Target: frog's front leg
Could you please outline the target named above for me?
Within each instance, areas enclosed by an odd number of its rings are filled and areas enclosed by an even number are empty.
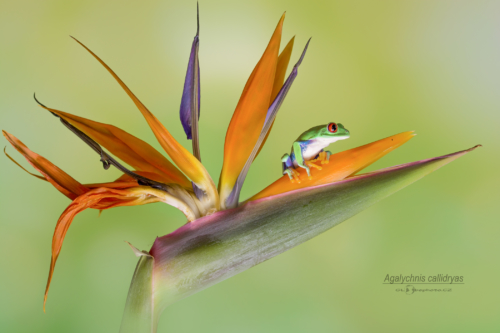
[[[329,163],[329,159],[331,155],[331,153],[330,151],[326,151],[322,150],[318,155],[318,156],[319,157],[312,162],[320,161],[322,165],[323,164],[327,164]]]
[[[299,142],[294,142],[293,145],[293,150],[295,157],[295,159],[298,165],[299,166],[305,169],[306,169],[308,176],[311,177],[310,170],[308,166],[303,162],[305,162],[302,154],[302,150],[301,143]]]
[[[327,164],[329,163],[329,159],[331,155],[331,153],[332,152],[328,151],[321,150],[318,154],[315,159],[310,160],[309,162],[316,162],[318,161],[322,163],[320,164]]]
[[[313,179],[312,178],[310,171],[310,167],[311,167],[315,168],[319,170],[323,169],[321,167],[314,164],[313,162],[309,161],[305,161],[302,154],[302,146],[301,142],[294,142],[293,145],[293,150],[298,167],[299,166],[305,169],[308,175],[309,179]]]

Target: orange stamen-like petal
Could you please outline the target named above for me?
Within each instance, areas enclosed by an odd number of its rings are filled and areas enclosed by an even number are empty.
[[[269,105],[270,106],[276,97],[280,90],[283,85],[287,69],[291,56],[293,48],[295,36],[291,38],[291,39],[279,55],[276,70],[274,82],[270,100]]]
[[[330,183],[344,179],[360,171],[376,161],[391,151],[402,145],[415,136],[414,131],[409,131],[376,141],[372,143],[352,149],[331,155],[328,164],[321,164],[322,170],[311,168],[312,180],[308,179],[305,169],[299,167],[295,169],[300,175],[301,183],[295,182],[292,183],[287,175],[282,177],[257,194],[247,200],[250,201],[254,200],[307,187]]]
[[[14,163],[20,168],[29,174],[41,180],[46,181],[48,180],[43,176],[38,175],[33,173],[29,171],[20,164],[6,152],[6,147],[4,147],[4,154]]]
[[[139,186],[138,181],[130,175],[124,174],[114,181],[113,182],[99,183],[84,184],[86,187],[91,188],[105,187],[110,188],[126,188]],[[155,181],[162,182],[162,176],[151,172],[140,171],[136,170],[131,170],[136,174],[147,178]]]
[[[293,48],[295,35],[289,42],[278,57],[278,60],[271,98],[269,105],[271,105],[283,85],[287,69],[291,56]],[[256,156],[258,155],[265,144],[271,131],[274,124],[274,120],[259,149]]]
[[[138,138],[112,125],[97,122],[68,113],[40,105],[40,106],[62,118],[97,142],[126,163],[138,170],[153,173],[161,176],[161,178],[156,180],[167,184],[174,183],[178,184],[186,188],[191,188],[192,186],[188,179],[167,159],[149,144]]]
[[[200,161],[187,150],[178,142],[174,138],[160,122],[141,102],[115,73],[112,69],[108,66],[94,53],[79,41],[74,39],[99,61],[117,81],[138,108],[145,118],[160,144],[169,156],[181,170],[186,175],[201,189],[206,192],[215,209],[219,209],[219,197],[214,183],[209,174]]]
[[[50,182],[53,186],[70,199],[74,199],[80,195],[86,193],[89,189],[77,181],[62,170],[43,157],[33,152],[18,139],[14,135],[10,134],[5,131],[1,131],[6,138],[18,152],[22,154],[31,165],[41,173],[46,180]]]
[[[272,102],[271,97],[273,90],[275,79],[284,16],[283,14],[263,55],[250,76],[246,84],[232,118],[226,136],[224,150],[224,161],[221,173],[219,188],[221,199],[221,203],[224,207],[225,200],[231,192],[241,171],[254,147],[262,130],[269,106]]]

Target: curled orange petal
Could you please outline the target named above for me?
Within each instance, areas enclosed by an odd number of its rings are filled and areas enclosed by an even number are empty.
[[[57,222],[52,241],[52,253],[49,274],[44,297],[44,312],[48,293],[56,262],[60,253],[65,236],[72,222],[76,215],[86,209],[90,208],[102,210],[123,206],[129,206],[142,205],[159,201],[167,203],[181,210],[189,220],[194,220],[196,217],[192,215],[190,208],[183,202],[177,199],[165,192],[147,187],[141,186],[125,189],[104,188],[104,187],[93,189],[77,197],[64,211]]]
[[[43,157],[33,152],[18,139],[13,135],[5,131],[2,132],[4,136],[18,152],[22,154],[30,164],[42,174],[46,180],[50,182],[54,187],[70,199],[74,199],[80,195],[86,193],[89,189],[77,181],[62,170]]]
[[[43,108],[55,114],[68,122],[87,135],[126,163],[138,170],[154,173],[162,176],[158,181],[168,184],[173,183],[178,184],[186,188],[191,188],[191,184],[187,178],[167,159],[149,144],[115,126],[97,122],[68,113],[40,105]]]
[[[215,209],[219,209],[219,196],[214,183],[208,172],[198,159],[180,144],[168,131],[160,122],[144,105],[114,72],[111,68],[104,63],[101,59],[77,39],[73,38],[90,53],[102,64],[121,86],[143,115],[148,123],[158,141],[169,156],[185,175],[189,178],[201,189],[206,192],[208,197]]]
[[[284,16],[283,14],[263,55],[250,76],[245,86],[228,128],[225,141],[223,166],[220,177],[219,190],[221,198],[221,205],[224,206],[225,199],[229,196],[241,171],[254,147],[262,130],[269,106],[272,102],[271,97],[274,85]]]
[[[414,131],[408,131],[385,138],[359,147],[331,155],[328,164],[321,164],[322,170],[311,168],[312,180],[308,179],[305,169],[299,167],[294,169],[300,173],[300,183],[290,181],[289,177],[285,175],[254,196],[247,200],[250,201],[311,186],[326,184],[341,180],[353,175],[376,161],[391,151],[397,148],[415,136]]]

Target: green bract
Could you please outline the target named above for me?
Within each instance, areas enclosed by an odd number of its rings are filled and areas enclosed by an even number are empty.
[[[136,252],[141,256],[134,275],[128,296],[120,333],[155,332],[160,314],[169,305],[273,257],[316,236],[353,216],[380,200],[392,194],[477,147],[467,150],[444,156],[397,166],[362,175],[352,177],[335,183],[298,190],[250,202],[237,208],[220,212],[199,219],[182,227],[170,234],[156,239],[149,253]]]

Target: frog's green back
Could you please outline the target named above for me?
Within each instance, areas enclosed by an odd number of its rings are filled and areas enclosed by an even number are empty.
[[[296,140],[297,141],[305,141],[317,138],[317,137],[322,131],[326,126],[327,125],[319,125],[314,127],[313,127],[302,133]]]

